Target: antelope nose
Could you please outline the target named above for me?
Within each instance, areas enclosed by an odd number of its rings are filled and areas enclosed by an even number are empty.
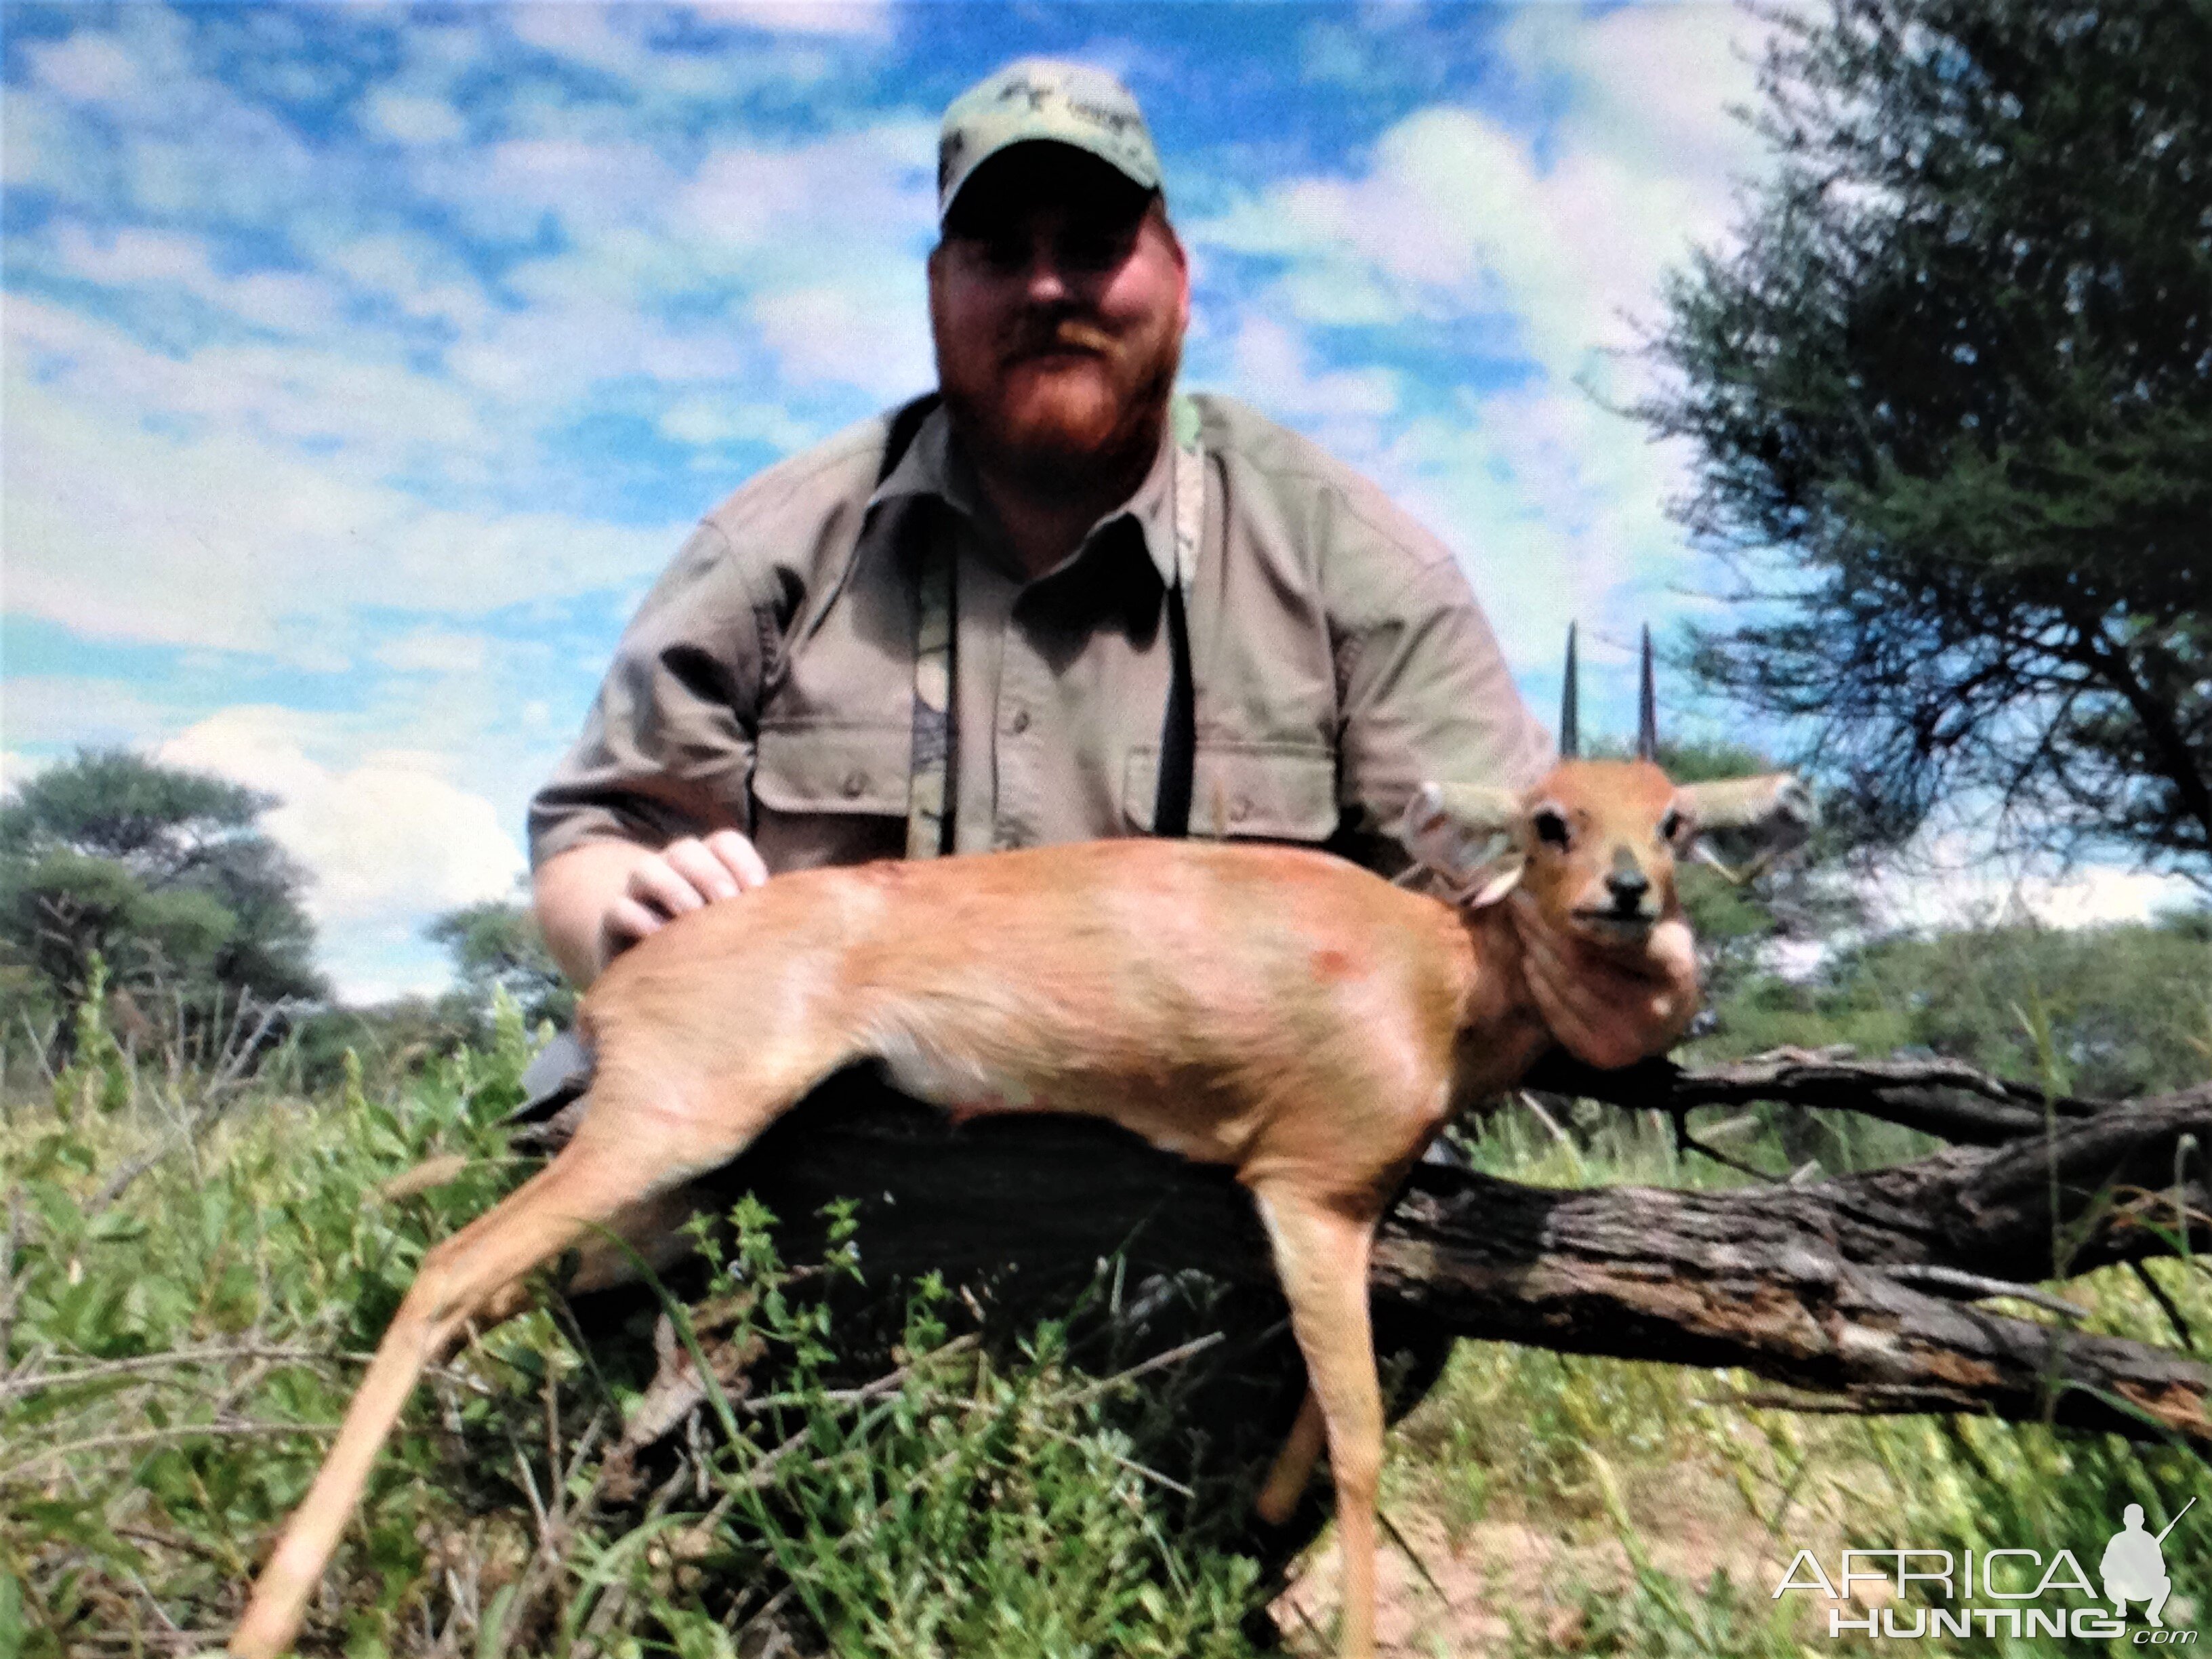
[[[1626,912],[1638,908],[1650,887],[1650,879],[1624,849],[1606,879],[1606,884],[1618,908]]]

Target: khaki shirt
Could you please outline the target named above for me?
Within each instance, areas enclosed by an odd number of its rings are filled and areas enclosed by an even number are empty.
[[[889,421],[876,418],[768,470],[708,514],[626,629],[580,738],[531,806],[533,862],[597,837],[654,844],[727,826],[750,835],[771,872],[902,854],[912,764],[918,547],[928,534],[953,538],[952,847],[957,854],[1149,832],[1173,660],[1164,596],[1175,574],[1171,438],[1143,486],[1060,566],[1032,581],[1019,575],[939,409],[878,486]],[[1322,844],[1386,871],[1403,865],[1390,833],[1423,780],[1525,786],[1544,770],[1551,744],[1523,705],[1465,579],[1449,551],[1357,474],[1288,431],[1228,398],[1199,396],[1206,505],[1195,567],[1183,573],[1196,708],[1190,833]]]

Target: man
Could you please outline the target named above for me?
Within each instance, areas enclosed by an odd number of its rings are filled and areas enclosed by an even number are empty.
[[[538,915],[556,957],[580,984],[668,919],[758,885],[780,869],[1132,834],[1190,833],[1309,842],[1389,870],[1403,863],[1389,836],[1411,793],[1425,778],[1515,785],[1534,781],[1549,753],[1449,553],[1351,471],[1229,399],[1173,396],[1190,289],[1148,129],[1127,88],[1098,70],[1033,59],[990,76],[947,109],[939,144],[939,240],[927,267],[941,400],[867,423],[764,472],[708,515],[629,627],[581,739],[532,808]],[[1557,1037],[1590,1063],[1618,1066],[1666,1047],[1692,1012],[1696,988],[1686,933],[1662,981],[1635,976],[1523,916],[1532,988]]]
[[[2129,1601],[2146,1601],[2146,1619],[2152,1626],[2162,1626],[2161,1612],[2172,1588],[2166,1571],[2160,1546],[2164,1533],[2153,1537],[2145,1528],[2145,1511],[2141,1504],[2128,1504],[2124,1512],[2124,1529],[2112,1538],[2100,1562],[2100,1574],[2107,1598],[2112,1602],[2118,1617],[2125,1620]]]

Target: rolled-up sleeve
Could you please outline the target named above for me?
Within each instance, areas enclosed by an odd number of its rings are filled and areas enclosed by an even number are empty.
[[[623,635],[578,740],[530,805],[529,828],[532,866],[588,840],[620,839],[653,846],[723,828],[750,830],[750,783],[768,641],[774,637],[773,589],[764,573],[752,572],[720,529],[710,522],[699,526],[649,593]]]

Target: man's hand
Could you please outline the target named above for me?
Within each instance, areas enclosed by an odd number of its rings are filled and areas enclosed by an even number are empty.
[[[685,837],[656,851],[621,841],[587,842],[549,859],[536,875],[538,918],[554,955],[574,984],[588,986],[615,956],[676,917],[763,884],[769,875],[757,849],[744,835],[725,829],[702,838]]]
[[[754,844],[735,830],[723,830],[702,838],[685,837],[642,858],[632,866],[623,892],[607,908],[600,922],[605,961],[677,917],[763,884],[769,875]]]
[[[1576,1057],[1595,1066],[1611,1070],[1663,1052],[1680,1037],[1699,1005],[1700,994],[1692,935],[1686,923],[1676,919],[1655,927],[1644,953],[1624,958],[1547,924],[1527,894],[1516,893],[1509,902],[1523,950],[1523,970],[1529,991],[1553,1036]]]

